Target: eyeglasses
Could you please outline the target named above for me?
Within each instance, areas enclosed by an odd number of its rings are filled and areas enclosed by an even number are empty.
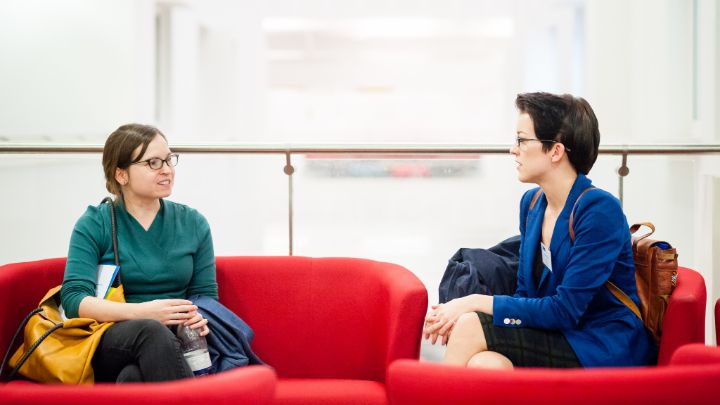
[[[133,164],[146,164],[150,169],[154,170],[158,170],[162,168],[163,164],[167,164],[169,168],[170,167],[174,167],[178,164],[179,156],[178,154],[170,154],[166,159],[162,159],[156,157],[145,160],[132,163]]]
[[[525,144],[526,142],[535,141],[543,143],[558,143],[563,144],[559,141],[553,140],[544,140],[532,138],[527,138],[517,137],[516,140],[516,144],[518,148],[524,151],[527,150],[527,146]],[[567,147],[565,147],[565,150],[570,153],[571,149]]]

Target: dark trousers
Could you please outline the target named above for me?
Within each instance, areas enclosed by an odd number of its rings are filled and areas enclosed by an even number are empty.
[[[113,325],[105,332],[93,357],[92,363],[96,382],[148,382],[175,380],[194,376],[185,360],[180,348],[180,342],[171,330],[158,321],[144,319],[118,322]]]

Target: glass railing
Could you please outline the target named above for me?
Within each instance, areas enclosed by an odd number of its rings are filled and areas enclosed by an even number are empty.
[[[488,247],[518,232],[518,205],[521,194],[533,185],[519,183],[508,146],[448,145],[217,145],[213,146],[176,146],[172,149],[181,154],[172,200],[190,205],[204,214],[212,226],[216,255],[283,255],[363,257],[397,263],[413,271],[427,286],[431,303],[437,301],[437,288],[448,260],[459,247]],[[651,221],[658,227],[656,238],[670,240],[679,250],[681,265],[696,269],[705,277],[709,303],[720,297],[720,269],[712,268],[720,248],[720,145],[604,146],[590,175],[595,185],[622,197],[628,222]],[[2,190],[0,263],[65,256],[72,226],[88,204],[97,204],[106,194],[100,161],[101,146],[0,144],[0,186]]]

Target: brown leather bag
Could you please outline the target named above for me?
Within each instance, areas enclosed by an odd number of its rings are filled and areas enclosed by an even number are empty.
[[[648,221],[631,225],[629,230],[632,235],[632,246],[635,271],[637,293],[640,300],[640,308],[637,307],[627,294],[614,284],[608,280],[605,284],[612,294],[617,298],[641,319],[654,338],[658,343],[662,332],[662,324],[669,298],[677,283],[677,272],[678,268],[677,251],[667,242],[647,238],[655,232],[655,226]],[[574,243],[573,218],[575,209],[580,198],[593,187],[583,191],[574,204],[569,221],[569,230],[570,238]],[[651,231],[640,236],[633,235],[643,226],[648,227]]]
[[[666,242],[647,238],[655,231],[654,225],[648,222],[631,225],[630,231],[633,235],[642,226],[648,227],[651,231],[641,236],[633,236],[633,254],[638,294],[641,304],[640,313],[645,325],[652,333],[658,342],[662,332],[662,322],[668,304],[669,298],[677,283],[677,274],[678,266],[676,249]]]

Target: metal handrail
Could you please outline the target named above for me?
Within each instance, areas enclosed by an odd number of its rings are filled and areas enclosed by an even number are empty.
[[[371,155],[375,157],[382,155],[495,154],[509,154],[509,145],[478,145],[408,144],[387,144],[361,145],[343,144],[339,145],[269,144],[219,144],[217,145],[173,145],[172,150],[178,153],[218,154],[281,154],[285,156],[285,165],[283,169],[288,178],[288,252],[292,257],[294,240],[293,233],[293,178],[294,168],[290,158],[295,154],[328,154]],[[624,177],[630,173],[627,164],[627,155],[691,155],[720,153],[720,144],[696,145],[600,145],[599,154],[622,155],[622,165],[617,169],[619,198],[622,205],[624,194]],[[101,145],[0,143],[0,154],[51,154],[74,153],[102,153],[103,148]]]
[[[471,154],[504,154],[509,152],[509,145],[443,144],[326,144],[321,145],[309,144],[217,144],[215,145],[172,145],[173,151],[180,153],[191,153],[210,154],[214,153],[229,154],[303,154],[307,153],[322,154],[326,153],[379,154],[411,154],[415,153],[426,154],[464,153]],[[709,154],[720,153],[720,144],[694,145],[676,145],[600,145],[599,154],[611,154],[615,155],[632,154],[656,155],[675,154]],[[0,143],[0,154],[15,153],[46,154],[65,153],[101,153],[103,148],[101,144],[60,144]]]

